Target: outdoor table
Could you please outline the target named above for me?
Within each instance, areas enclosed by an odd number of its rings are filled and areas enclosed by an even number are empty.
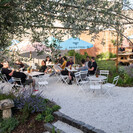
[[[70,72],[77,72],[78,70],[73,67],[71,69],[68,67],[65,68]]]
[[[39,72],[35,71],[29,73],[26,71],[24,71],[25,74],[31,77],[35,77],[40,75],[44,75],[44,73],[43,72]]]
[[[97,78],[96,75],[92,75],[94,76],[90,76],[88,77],[90,81],[89,85],[89,89],[93,90],[94,93],[96,90],[101,90],[102,93],[102,84],[105,79],[107,79],[107,77],[105,76],[99,75]]]
[[[55,65],[53,64],[48,64],[45,66],[53,67]]]
[[[90,79],[88,80],[95,81],[103,81],[108,78],[105,76],[99,75],[97,78],[96,75],[94,75],[92,76],[87,77]]]

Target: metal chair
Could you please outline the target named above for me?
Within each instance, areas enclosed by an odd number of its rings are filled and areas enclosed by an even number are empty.
[[[108,78],[104,80],[104,82],[105,84],[108,80],[109,70],[100,70],[100,75],[104,75]]]
[[[41,87],[45,86],[43,87],[47,88],[48,82],[46,80],[47,78],[44,74],[44,76],[39,77],[38,84],[39,88],[43,88]]]
[[[107,83],[102,85],[102,87],[105,91],[104,95],[109,94],[109,96],[111,96],[111,92],[110,94],[111,89],[117,85],[119,78],[119,76],[118,76],[114,77],[114,78],[112,83]]]
[[[81,79],[84,80],[88,80],[87,73],[88,75],[88,71],[80,71]]]
[[[84,90],[85,85],[88,83],[88,80],[82,80],[81,75],[81,73],[79,72],[77,72],[73,75],[75,75],[76,83],[79,88],[79,91],[81,91],[86,95],[85,91]]]
[[[95,80],[91,79],[91,81],[89,78],[89,90],[92,90],[94,94],[94,92],[102,91],[102,85],[103,81],[99,80]]]

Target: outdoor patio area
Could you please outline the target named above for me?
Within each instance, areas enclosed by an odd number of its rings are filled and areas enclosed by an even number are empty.
[[[114,87],[111,91],[112,96],[111,97],[107,95],[105,96],[101,94],[96,95],[92,92],[89,92],[89,86],[85,87],[86,95],[86,97],[82,92],[78,92],[78,87],[75,83],[71,86],[69,86],[61,82],[56,83],[58,82],[57,81],[55,77],[49,77],[48,80],[49,84],[48,84],[47,88],[43,88],[36,92],[34,93],[38,93],[42,91],[42,94],[44,97],[56,102],[57,104],[61,106],[61,112],[75,119],[86,123],[99,129],[101,129],[108,133],[132,133],[133,129],[132,122],[133,124],[133,118],[132,120],[133,114],[133,102],[132,104],[133,98],[133,87]]]

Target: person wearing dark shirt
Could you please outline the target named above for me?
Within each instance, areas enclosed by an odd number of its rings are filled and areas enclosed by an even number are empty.
[[[4,67],[3,66],[3,63],[0,63],[0,68]]]
[[[120,52],[125,52],[125,48],[121,45],[121,47],[119,49]]]
[[[9,66],[8,62],[4,62],[3,65],[3,67],[1,71],[1,74],[5,74],[8,81],[8,82],[13,83],[13,81],[10,74],[10,73],[13,71],[8,69],[9,67]],[[5,80],[6,80],[6,79],[5,78]]]
[[[97,63],[95,62],[95,58],[93,57],[91,57],[91,60],[92,64],[90,68],[88,70],[89,75],[94,75],[97,68]]]
[[[20,78],[21,80],[21,82],[24,86],[27,85],[31,84],[32,83],[33,90],[35,90],[35,80],[33,79],[27,79],[27,75],[25,73],[21,72],[19,72],[12,70],[10,74],[9,75],[15,78]],[[20,84],[20,83],[16,82],[19,84]]]
[[[59,56],[58,63],[60,63],[62,65],[63,64],[63,60],[60,54]]]
[[[19,67],[19,70],[23,70],[24,72],[25,67],[23,63],[19,60],[18,59],[16,63]]]
[[[8,82],[11,78],[12,77],[8,75],[11,73],[11,70],[7,69],[9,68],[4,68],[4,66],[1,71],[2,74],[5,74],[8,80]]]
[[[47,68],[46,63],[44,60],[41,62],[41,66],[39,70],[41,72],[47,72]]]
[[[67,61],[66,67],[70,66],[71,64],[71,67],[74,63],[72,58],[71,56],[68,62]]]

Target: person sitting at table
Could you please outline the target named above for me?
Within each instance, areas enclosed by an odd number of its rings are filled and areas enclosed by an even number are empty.
[[[46,58],[46,66],[52,63],[52,61],[48,55]]]
[[[63,60],[61,56],[61,53],[59,56],[58,63],[60,63],[62,65],[63,64]]]
[[[35,80],[33,79],[27,79],[27,75],[26,74],[22,72],[18,72],[14,70],[12,70],[9,75],[10,76],[16,78],[20,78],[21,80],[21,82],[24,86],[27,85],[31,84],[32,82],[33,91],[37,91],[35,89]],[[20,83],[16,82],[19,84],[20,84]]]
[[[1,61],[0,66],[0,70],[3,66],[3,63]]]
[[[85,60],[83,58],[81,61],[82,67],[79,67],[77,71],[88,71],[88,68],[85,64]],[[72,82],[74,75],[75,77],[74,73],[69,73],[69,83],[67,84],[72,85]],[[83,78],[85,77],[80,77]]]
[[[87,55],[85,64],[89,69],[91,66],[91,61],[89,56],[88,57]]]
[[[20,60],[20,59],[16,61],[16,63],[19,67],[19,70],[23,70],[24,72],[25,66]]]
[[[42,60],[40,69],[38,70],[41,72],[47,73],[45,72],[47,72],[47,68],[46,63],[44,60]]]
[[[118,50],[118,51],[123,52],[125,52],[125,48],[121,45],[121,46]]]
[[[11,70],[9,70],[9,63],[8,62],[4,62],[3,65],[1,72],[1,74],[5,74],[7,79],[9,83],[13,83],[14,82],[12,78],[9,74],[11,73]],[[5,80],[6,80],[6,79],[5,78]]]
[[[63,63],[60,67],[62,68],[61,73],[63,75],[68,75],[68,70],[65,69],[67,63],[67,59],[64,55],[63,59]]]
[[[54,66],[53,67],[53,71],[50,75],[50,77],[57,73],[60,73],[62,69],[61,68],[58,64],[59,63],[58,60],[56,60]]]
[[[91,57],[91,60],[92,64],[88,70],[88,74],[90,75],[94,75],[97,68],[97,64],[94,57]]]
[[[63,63],[60,67],[62,68],[63,71],[65,69],[67,61],[67,59],[64,55],[63,59]]]
[[[70,66],[71,64],[71,67],[74,63],[72,57],[70,57],[68,62],[66,63],[66,67]]]

